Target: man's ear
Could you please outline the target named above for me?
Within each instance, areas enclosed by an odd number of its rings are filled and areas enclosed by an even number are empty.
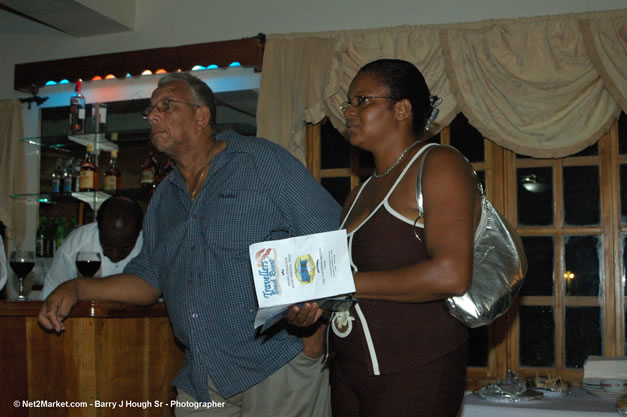
[[[409,119],[411,120],[412,106],[409,100],[405,98],[395,103],[395,115],[397,120],[402,121]]]
[[[211,120],[211,114],[209,110],[209,107],[205,106],[201,106],[197,108],[196,109],[196,122],[198,127],[202,129],[203,128],[209,125]]]

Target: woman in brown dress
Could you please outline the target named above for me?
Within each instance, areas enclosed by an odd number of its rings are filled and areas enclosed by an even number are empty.
[[[448,147],[438,147],[431,150],[424,164],[423,176],[424,218],[418,219],[415,191],[418,164],[428,146],[423,140],[434,102],[423,76],[413,64],[400,60],[382,59],[363,66],[350,84],[346,102],[342,107],[346,121],[350,143],[372,153],[375,161],[375,174],[349,194],[344,207],[342,228],[347,230],[358,304],[348,312],[333,315],[330,326],[332,403],[334,417],[456,416],[463,397],[467,358],[467,328],[449,314],[443,300],[464,293],[471,284],[474,232],[480,219],[480,198],[472,168],[458,152]],[[302,326],[312,324],[322,313],[315,303],[307,303],[300,308],[292,307],[288,314],[289,322]]]

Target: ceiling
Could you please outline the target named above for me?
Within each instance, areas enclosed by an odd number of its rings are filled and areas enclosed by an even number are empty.
[[[135,0],[0,0],[0,9],[7,11],[78,38],[99,35],[130,31],[134,30],[135,20]]]
[[[75,37],[80,38],[98,35],[134,31],[136,0],[0,0],[0,9],[46,26]],[[224,92],[216,94],[221,124],[237,126],[250,126],[254,130],[258,93],[257,89]]]

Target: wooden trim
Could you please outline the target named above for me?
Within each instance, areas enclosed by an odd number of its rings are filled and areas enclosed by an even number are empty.
[[[326,169],[320,170],[320,177],[322,178],[326,178],[349,177],[353,175],[354,175],[350,168],[329,168],[331,169]],[[354,176],[358,178],[356,175]]]
[[[149,317],[168,317],[167,311],[164,303],[157,303],[146,307],[121,304],[89,301],[82,301],[75,305],[68,317],[112,318]],[[0,301],[0,317],[37,317],[43,302],[37,301],[24,302],[14,301]]]
[[[624,321],[625,313],[623,281],[623,257],[619,256],[622,254],[622,238],[621,234],[625,229],[621,230],[621,225],[622,221],[621,216],[620,185],[620,165],[627,162],[627,155],[619,155],[619,139],[618,122],[615,122],[607,133],[609,144],[607,152],[609,152],[610,168],[609,192],[612,197],[611,204],[611,222],[609,226],[608,234],[613,240],[613,244],[611,249],[616,256],[612,258],[608,256],[609,263],[607,274],[611,272],[614,278],[613,282],[609,283],[614,291],[614,307],[613,311],[606,311],[606,315],[613,314],[614,320],[613,334],[614,336],[614,355],[620,356],[625,354],[625,323]],[[616,190],[619,192],[612,192]]]
[[[34,87],[38,88],[44,86],[46,82],[51,81],[59,82],[63,79],[74,81],[79,78],[89,80],[98,75],[104,77],[109,74],[113,74],[118,78],[125,78],[127,74],[138,76],[147,69],[153,72],[159,69],[164,69],[169,72],[180,70],[187,71],[196,65],[206,66],[214,64],[220,67],[227,67],[233,62],[237,61],[244,67],[253,67],[261,72],[262,67],[265,35],[260,34],[254,37],[240,39],[163,48],[159,48],[54,60],[20,64],[15,64],[14,85],[15,90],[31,93]]]
[[[600,283],[605,290],[603,294],[602,320],[603,338],[603,350],[606,355],[612,356],[617,354],[616,349],[617,345],[616,328],[613,324],[617,322],[616,309],[616,301],[614,284],[617,280],[613,270],[616,263],[611,255],[614,249],[614,223],[613,218],[614,204],[612,200],[613,174],[615,170],[613,163],[600,163],[599,167],[600,197],[600,213],[602,256],[600,263],[603,272]],[[610,134],[606,133],[598,143],[600,161],[612,161],[612,146]]]
[[[517,324],[516,320],[518,308],[515,303],[510,309],[507,314],[500,318],[492,325],[489,333],[490,347],[490,373],[498,379],[505,379],[507,369],[515,369],[510,366],[509,360],[512,351],[516,352],[518,348],[511,345],[509,341],[517,339],[510,336],[512,331],[517,331]],[[484,151],[485,153],[483,167],[485,174],[486,194],[491,202],[499,211],[507,216],[507,206],[505,189],[508,183],[508,177],[505,173],[505,154],[502,148],[484,138]]]
[[[314,178],[319,182],[321,178],[321,123],[315,124],[306,123],[305,128],[305,140],[306,162],[306,166]]]

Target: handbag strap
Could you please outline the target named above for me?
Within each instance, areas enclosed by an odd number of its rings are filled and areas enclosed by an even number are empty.
[[[416,199],[419,215],[414,222],[414,232],[417,238],[421,240],[416,231],[416,224],[418,220],[424,216],[424,208],[423,204],[424,200],[422,192],[422,175],[425,161],[429,152],[437,147],[443,147],[445,146],[455,150],[457,152],[463,157],[472,169],[476,182],[479,191],[482,199],[485,197],[483,187],[476,172],[466,157],[454,147],[447,145],[434,144],[425,150],[422,159],[419,163],[415,187],[416,193]]]

